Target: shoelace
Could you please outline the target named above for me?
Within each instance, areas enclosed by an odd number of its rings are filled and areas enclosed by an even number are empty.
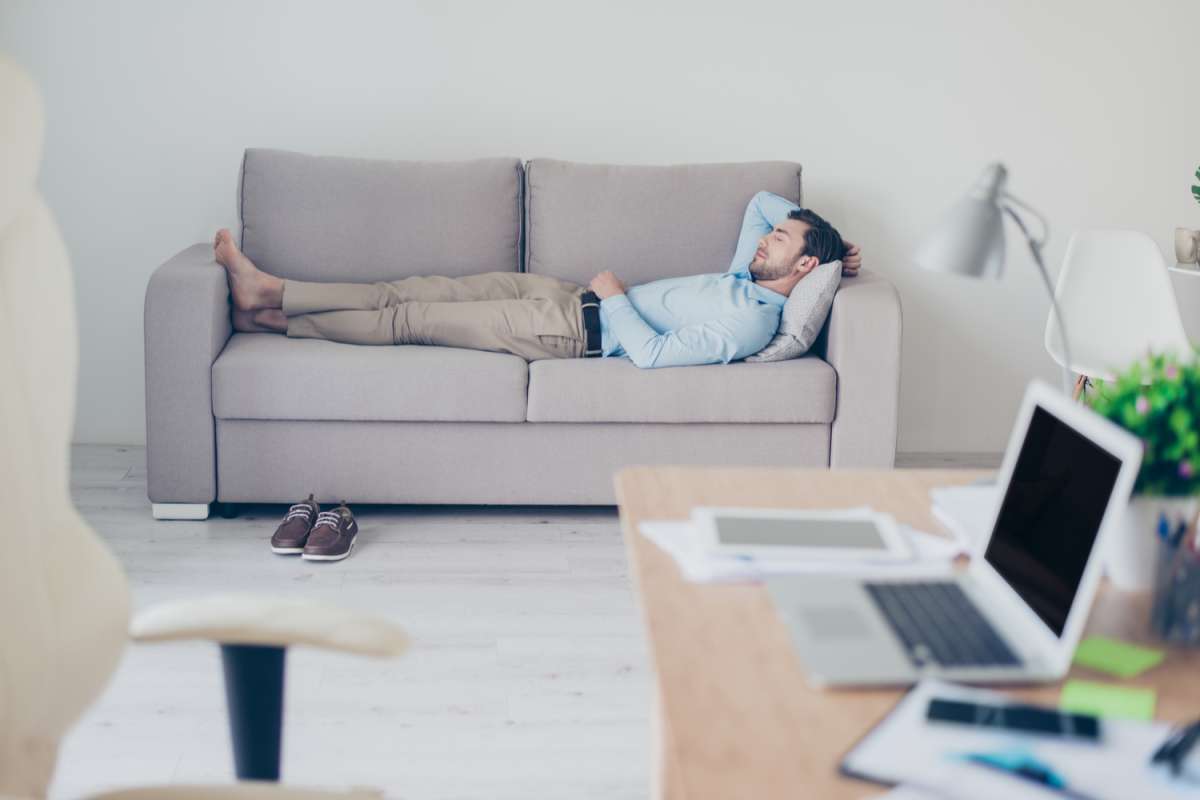
[[[318,514],[314,528],[319,527],[323,525],[327,525],[336,529],[340,526],[340,514],[336,511],[323,511]]]
[[[312,511],[312,507],[306,503],[296,504],[291,506],[288,513],[285,518],[285,522],[289,521],[294,518],[301,517],[308,519],[311,515]]]

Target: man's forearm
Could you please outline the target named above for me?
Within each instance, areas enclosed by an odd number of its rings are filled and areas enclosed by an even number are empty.
[[[639,314],[625,294],[618,294],[603,299],[601,305],[608,319],[611,331],[632,361],[638,366],[651,365],[654,359],[652,342],[659,335]]]
[[[760,239],[771,231],[778,224],[787,219],[789,213],[800,207],[783,197],[761,190],[751,200],[747,206],[734,257],[729,268],[731,272],[745,271],[749,267]]]
[[[783,197],[769,192],[764,191],[756,194],[753,202],[769,230],[787,219],[790,212],[800,209],[797,204]]]
[[[760,350],[774,333],[777,322],[752,309],[747,309],[703,322],[687,325],[677,330],[658,334],[642,317],[625,295],[621,294],[607,298],[602,302],[611,330],[633,363],[640,368],[647,368],[726,363]]]

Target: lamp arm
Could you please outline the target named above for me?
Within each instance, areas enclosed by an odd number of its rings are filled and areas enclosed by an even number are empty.
[[[1071,397],[1073,381],[1071,374],[1072,359],[1070,353],[1065,320],[1058,304],[1055,292],[1044,263],[1041,250],[1049,236],[1049,226],[1044,217],[1034,209],[1007,192],[1003,196],[1006,201],[1001,207],[1015,222],[1025,237],[1049,296],[1052,310],[1058,321],[1061,341],[1063,347],[1065,363],[1062,367],[1062,376],[1065,393]],[[1040,222],[1044,234],[1040,240],[1034,238],[1025,222],[1013,209],[1009,203],[1017,206],[1031,214]]]
[[[1039,248],[1045,245],[1049,237],[1049,225],[1046,218],[1034,208],[1006,190],[1002,195],[1002,199],[1016,206],[1036,218],[1042,229],[1042,236],[1036,241]],[[1033,240],[1027,228],[1011,209],[1004,208],[1012,216],[1028,239],[1032,242]]]

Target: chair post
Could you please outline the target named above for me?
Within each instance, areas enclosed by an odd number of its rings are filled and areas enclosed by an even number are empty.
[[[243,780],[279,781],[280,769],[286,649],[282,647],[235,644],[221,644],[230,730],[237,778]]]

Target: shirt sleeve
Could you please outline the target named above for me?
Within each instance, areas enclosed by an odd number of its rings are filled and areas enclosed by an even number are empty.
[[[773,323],[767,314],[758,309],[744,308],[718,319],[689,325],[667,333],[658,333],[644,320],[624,294],[606,298],[602,302],[612,330],[623,349],[637,367],[647,368],[725,363],[756,353],[768,344],[777,326],[777,320]]]
[[[788,216],[791,211],[799,209],[798,205],[782,197],[766,191],[760,191],[752,198],[746,209],[735,253],[728,272],[748,274],[758,241]]]

